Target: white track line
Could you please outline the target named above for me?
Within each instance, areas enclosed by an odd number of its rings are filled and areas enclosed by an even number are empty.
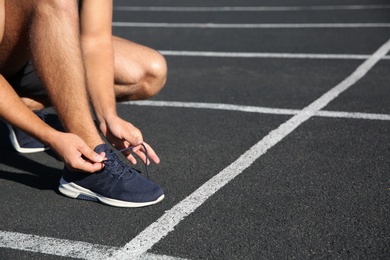
[[[110,257],[113,253],[120,248],[93,244],[85,242],[54,238],[33,235],[6,231],[0,231],[0,248],[4,248],[27,251],[32,252],[53,255],[74,258],[91,260],[106,259]],[[138,259],[157,260],[183,260],[182,258],[178,258],[162,255],[158,255],[146,253],[138,257]]]
[[[142,101],[128,101],[119,104],[130,105],[146,106],[165,107],[206,109],[221,110],[242,112],[257,113],[265,114],[288,115],[295,115],[299,114],[302,110],[294,109],[287,109],[273,108],[250,106],[237,105],[217,103],[207,103],[189,102],[167,101],[161,101],[146,100]],[[353,112],[325,111],[320,111],[313,116],[325,117],[340,118],[360,119],[373,120],[379,120],[390,121],[390,115],[388,114],[367,113]]]
[[[320,111],[315,115],[317,116],[324,117],[343,118],[358,119],[371,120],[375,120],[390,121],[390,115],[388,114],[365,113],[353,112],[346,112],[326,111]]]
[[[289,11],[323,11],[346,10],[361,10],[384,9],[389,9],[390,5],[330,5],[328,6],[255,6],[217,7],[176,7],[146,6],[115,6],[112,8],[116,11],[141,11],[168,12],[237,12],[276,12],[280,11],[284,12]]]
[[[234,58],[271,58],[294,59],[340,59],[363,60],[368,59],[371,55],[351,54],[317,54],[295,53],[265,53],[243,52],[222,52],[200,51],[185,51],[163,50],[159,50],[160,53],[165,56],[171,56],[208,57]],[[389,60],[390,56],[386,56],[382,58],[385,60]]]
[[[249,112],[270,114],[293,115],[297,114],[302,110],[284,109],[268,108],[264,107],[246,106],[236,105],[217,103],[206,103],[190,102],[160,101],[145,100],[141,101],[130,101],[119,103],[122,104],[127,104],[143,106],[171,107],[190,108],[199,108],[208,109],[225,110],[232,111]]]
[[[150,249],[170,232],[174,230],[175,226],[181,222],[186,217],[193,212],[210,197],[250,166],[261,156],[306,121],[317,113],[340,94],[358,81],[382,58],[390,51],[390,39],[385,44],[380,47],[371,57],[364,62],[349,76],[340,83],[312,103],[290,119],[271,132],[242,155],[235,161],[200,187],[186,198],[169,210],[155,222],[153,223],[127,244],[120,250],[114,253],[114,256],[110,259],[132,259],[147,252]]]
[[[118,27],[143,27],[152,28],[198,28],[225,29],[291,29],[314,28],[386,28],[390,27],[390,23],[296,23],[286,24],[282,23],[262,24],[239,24],[207,23],[154,23],[126,22],[113,22],[111,26]]]
[[[0,231],[0,247],[27,251],[54,255],[59,256],[69,257],[94,260],[97,259],[108,259],[117,248],[88,243],[79,241],[75,241],[45,237],[5,231]]]

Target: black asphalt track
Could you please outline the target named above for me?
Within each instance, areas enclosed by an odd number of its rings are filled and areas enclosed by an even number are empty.
[[[177,224],[174,229],[155,243],[143,257],[153,259],[183,258],[188,259],[390,259],[390,253],[390,166],[390,76],[390,60],[382,59],[360,80],[322,109],[335,113],[341,112],[381,114],[381,118],[324,117],[316,116],[309,119],[279,142]],[[65,198],[57,189],[63,166],[53,153],[17,154],[10,145],[4,125],[0,127],[0,231],[81,242],[120,249],[185,198],[224,169],[272,131],[291,118],[291,114],[256,113],[211,109],[123,104],[118,104],[118,114],[141,129],[146,141],[153,146],[162,160],[161,165],[151,165],[152,179],[164,188],[166,197],[160,204],[140,209],[115,208],[96,203]],[[152,101],[214,103],[299,111],[307,106],[348,77],[365,60],[352,58],[337,59],[299,58],[245,58],[166,55],[169,71],[166,87]],[[323,28],[227,29],[215,28],[123,27],[113,26],[114,34],[163,51],[178,51],[258,53],[342,54],[370,56],[390,38],[390,27]],[[250,24],[390,23],[390,8],[377,9],[240,12],[178,12],[114,11],[114,22]],[[389,1],[350,0],[346,1],[253,1],[227,0],[223,1],[167,0],[136,1],[114,0],[114,6],[218,7],[225,6],[297,6],[390,5]],[[36,247],[27,248],[21,244],[20,248],[0,247],[0,259],[66,259],[79,256],[48,252],[38,253]],[[0,245],[8,238],[0,232]],[[140,163],[137,168],[144,170]]]

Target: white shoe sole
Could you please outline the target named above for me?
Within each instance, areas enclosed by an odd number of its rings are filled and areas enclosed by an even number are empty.
[[[62,178],[61,178],[59,187],[59,191],[63,194],[71,198],[75,198],[93,201],[99,201],[103,203],[111,206],[120,207],[143,207],[155,204],[159,202],[164,199],[164,194],[160,196],[157,200],[149,202],[130,202],[113,199],[104,196],[97,193],[91,191],[76,184],[72,182],[69,183]]]
[[[42,152],[51,148],[48,147],[36,148],[22,148],[19,144],[16,136],[12,126],[8,124],[6,124],[9,130],[9,138],[12,145],[17,152],[22,153],[33,153]]]

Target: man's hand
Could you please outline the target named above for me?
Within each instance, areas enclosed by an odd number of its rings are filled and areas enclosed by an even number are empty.
[[[143,137],[141,131],[130,123],[124,120],[117,116],[113,116],[107,120],[100,123],[100,129],[103,134],[114,147],[119,150],[132,146],[136,146],[131,150],[146,164],[146,152],[141,144],[144,144],[146,146],[148,155],[150,160],[157,164],[161,161],[152,148],[146,143],[143,141]],[[132,164],[136,164],[136,160],[129,150],[124,152],[126,157]]]
[[[58,132],[60,136],[55,141],[50,143],[50,145],[55,152],[60,156],[68,168],[78,171],[83,171],[92,173],[101,170],[104,166],[102,162],[105,157],[105,153],[98,154],[88,147],[84,141],[76,135],[67,133]]]

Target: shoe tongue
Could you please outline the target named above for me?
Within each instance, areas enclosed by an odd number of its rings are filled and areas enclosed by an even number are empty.
[[[110,153],[111,149],[107,146],[109,145],[103,144],[99,144],[101,145],[96,146],[94,150],[95,152],[99,154],[103,152],[107,153],[106,154]]]

